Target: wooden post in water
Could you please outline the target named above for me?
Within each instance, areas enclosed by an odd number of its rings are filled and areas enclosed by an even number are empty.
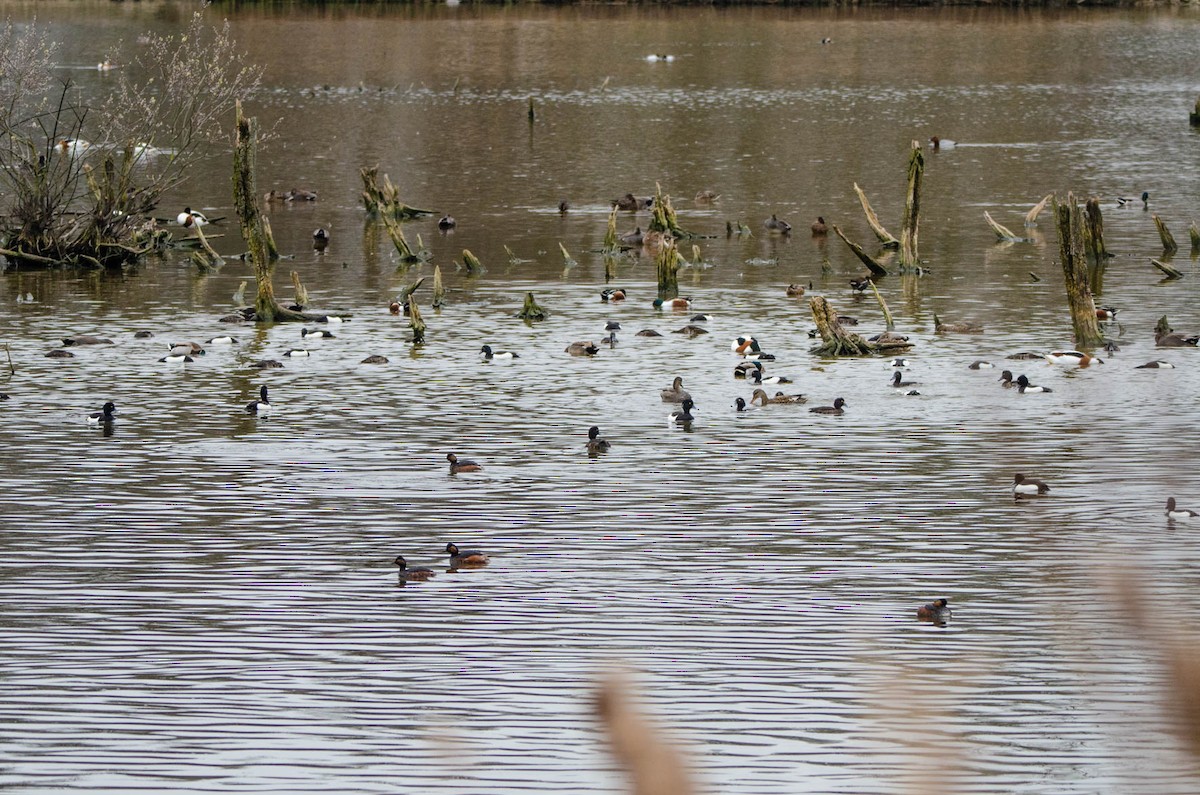
[[[435,266],[434,275],[434,281],[432,307],[436,309],[440,309],[444,306],[445,290],[442,280],[440,266]]]
[[[523,308],[517,313],[517,317],[527,322],[540,321],[544,320],[550,315],[546,310],[536,303],[532,292],[527,292]]]
[[[425,343],[425,337],[426,325],[421,316],[420,311],[414,296],[411,293],[408,297],[409,322],[413,335],[412,341],[414,345],[420,345]]]
[[[468,249],[464,249],[462,253],[465,271],[468,276],[476,276],[483,272],[484,269],[480,260]]]
[[[681,264],[681,260],[674,241],[668,238],[664,243],[656,258],[656,265],[658,281],[658,297],[664,299],[677,297],[679,293],[677,275]]]
[[[302,321],[307,319],[302,313],[294,312],[281,307],[275,298],[272,281],[273,267],[261,212],[258,205],[259,195],[256,184],[256,143],[258,127],[256,119],[245,117],[238,101],[235,114],[236,135],[233,182],[235,210],[255,274],[257,289],[255,311],[259,322],[288,321]]]
[[[1179,248],[1166,225],[1159,215],[1154,214],[1153,219],[1163,245],[1163,254],[1168,257],[1176,253]]]
[[[870,355],[874,352],[869,343],[859,336],[845,331],[838,320],[836,312],[823,296],[811,296],[810,301],[810,308],[822,339],[822,344],[810,351],[820,356],[859,356]]]
[[[900,268],[914,268],[919,266],[918,249],[920,194],[924,163],[923,151],[919,141],[913,141],[909,159],[906,201],[900,241]]]
[[[1095,305],[1089,283],[1089,271],[1084,247],[1083,218],[1073,193],[1068,193],[1066,203],[1060,203],[1055,199],[1054,210],[1060,245],[1060,258],[1064,273],[1065,285],[1077,346],[1082,349],[1091,348],[1103,344],[1104,340],[1099,328]]]
[[[861,246],[853,242],[845,235],[836,223],[831,226],[839,238],[843,240],[856,256],[866,265],[870,272],[872,277],[883,277],[888,275],[888,271],[877,261],[865,252]]]
[[[1095,259],[1097,267],[1103,266],[1103,260],[1111,256],[1107,251],[1103,238],[1103,222],[1099,199],[1093,196],[1088,198],[1085,205],[1085,223],[1083,227],[1083,238],[1087,254],[1091,255]]]
[[[297,271],[291,271],[290,274],[294,289],[295,304],[300,307],[305,307],[308,303],[307,291],[301,281]]]
[[[881,247],[888,249],[899,249],[900,241],[893,236],[880,222],[877,215],[870,205],[865,193],[855,182],[853,186],[867,219],[868,224],[880,242]]]
[[[1196,223],[1193,220],[1188,229],[1191,246],[1191,253],[1194,255],[1200,252],[1200,228],[1198,228]]]

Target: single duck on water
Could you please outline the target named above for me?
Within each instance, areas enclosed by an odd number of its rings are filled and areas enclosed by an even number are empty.
[[[272,407],[268,397],[268,389],[266,385],[262,385],[259,392],[260,396],[258,400],[251,401],[245,406],[245,411],[250,414],[261,415],[269,413]]]
[[[494,351],[491,346],[486,344],[481,347],[481,354],[485,360],[490,361],[494,359],[512,359],[519,358],[519,355],[511,351],[505,350]]]
[[[461,460],[453,453],[448,453],[446,459],[449,463],[449,471],[451,475],[462,473],[482,471],[483,467],[474,461],[468,460]]]
[[[756,386],[761,385],[773,385],[790,383],[794,382],[791,378],[780,375],[767,376],[763,372],[760,364],[760,368],[750,373],[748,377]]]
[[[1024,475],[1019,473],[1014,475],[1014,482],[1012,490],[1015,497],[1038,496],[1048,494],[1051,488],[1045,483],[1039,480],[1028,478]]]
[[[1000,379],[998,379],[1004,388],[1012,388],[1018,385],[1013,381],[1013,375],[1011,371],[1006,369],[1002,371]]]
[[[183,212],[179,213],[176,220],[179,225],[187,228],[207,226],[210,222],[204,214],[198,211],[193,211],[190,206],[184,208]]]
[[[1166,515],[1169,519],[1190,520],[1200,517],[1197,512],[1187,509],[1181,509],[1176,507],[1176,501],[1174,497],[1168,499],[1166,507]]]
[[[898,389],[911,387],[919,385],[919,382],[907,380],[903,380],[901,370],[895,370],[892,380],[891,386]]]
[[[681,403],[685,400],[691,400],[691,394],[682,388],[683,381],[682,377],[676,376],[673,381],[671,387],[661,390],[660,394],[663,402],[674,403]]]
[[[772,232],[777,232],[784,235],[788,235],[792,231],[792,226],[787,222],[778,218],[774,213],[771,217],[764,222],[764,228]]]
[[[1085,353],[1073,350],[1055,351],[1045,354],[1046,359],[1050,364],[1069,366],[1082,367],[1086,367],[1092,364],[1104,364],[1103,360]]]
[[[463,567],[474,567],[486,565],[490,560],[489,556],[480,551],[474,550],[461,550],[453,543],[447,543],[445,551],[449,556],[449,563],[452,568]]]
[[[751,404],[758,403],[763,406],[770,404],[799,404],[804,403],[808,400],[803,394],[794,394],[790,395],[778,392],[773,396],[768,396],[766,392],[762,389],[755,389],[752,395]]]
[[[408,568],[404,556],[397,556],[393,563],[399,567],[399,577],[401,581],[425,581],[435,576],[434,570],[426,567],[420,567]]]
[[[668,417],[668,422],[672,424],[690,424],[696,417],[690,412],[695,405],[691,398],[685,398],[681,404],[681,409],[670,413]]]
[[[837,397],[832,406],[822,406],[809,409],[810,413],[839,416],[843,415],[846,402],[843,397]]]
[[[598,426],[590,426],[588,433],[588,439],[586,446],[589,454],[594,455],[606,452],[611,448],[611,444],[605,439],[600,437],[600,430]]]
[[[941,598],[917,608],[917,616],[919,620],[936,623],[943,624],[951,617],[951,610],[948,604],[948,599]]]
[[[564,349],[569,355],[579,357],[586,356],[591,357],[600,351],[599,347],[590,341],[578,341],[572,343]]]
[[[1017,379],[1018,390],[1020,394],[1031,393],[1050,393],[1054,391],[1050,388],[1031,384],[1026,375],[1022,374]]]
[[[101,411],[90,413],[87,417],[88,424],[97,425],[110,423],[114,420],[115,404],[111,401],[104,404]]]
[[[667,298],[669,299],[656,298],[653,302],[653,308],[658,309],[687,310],[691,308],[691,302],[689,298],[685,297]]]

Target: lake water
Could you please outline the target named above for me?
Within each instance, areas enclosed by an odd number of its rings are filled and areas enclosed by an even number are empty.
[[[1200,202],[1200,137],[1186,122],[1196,98],[1200,20],[1195,11],[855,10],[449,7],[236,11],[232,29],[267,76],[248,110],[279,134],[260,155],[259,189],[313,188],[321,200],[272,207],[282,296],[295,269],[318,307],[352,314],[330,340],[301,339],[299,324],[231,328],[218,322],[250,270],[237,259],[203,277],[182,257],[150,260],[127,274],[7,271],[0,276],[0,332],[17,372],[0,378],[3,497],[0,567],[0,786],[11,792],[619,792],[624,788],[588,707],[597,674],[615,664],[632,668],[648,708],[676,733],[710,792],[1195,793],[1199,771],[1167,733],[1154,644],[1136,640],[1115,613],[1105,584],[1115,564],[1135,564],[1159,613],[1185,625],[1200,621],[1197,527],[1164,518],[1166,497],[1196,509],[1198,350],[1154,348],[1154,321],[1200,332],[1187,228]],[[920,245],[929,272],[880,280],[922,395],[897,395],[885,360],[814,358],[807,301],[785,297],[785,284],[804,283],[874,334],[884,327],[877,303],[847,287],[864,270],[841,241],[808,236],[817,215],[870,243],[852,184],[861,184],[887,227],[899,233],[908,146],[934,134],[960,144],[926,156]],[[1047,192],[1102,196],[1110,261],[1098,301],[1121,309],[1105,364],[1074,371],[1006,355],[1074,347],[1049,213],[1023,243],[997,245],[982,212],[1021,233],[1024,213]],[[705,263],[679,275],[710,335],[675,335],[693,313],[656,311],[653,263],[625,256],[615,281],[630,299],[607,305],[601,245],[611,198],[655,191],[670,194]],[[142,30],[179,30],[190,7],[176,4],[4,3],[14,18],[38,17],[62,44],[62,70],[94,93],[106,84],[93,67],[119,41],[128,53]],[[405,225],[433,251],[431,264],[401,270],[386,236],[363,219],[358,168],[376,165],[434,217]],[[753,333],[810,402],[738,414],[730,339]],[[228,153],[216,153],[161,210],[231,215]],[[428,344],[413,349],[406,321],[387,313],[391,296],[420,275]],[[231,333],[239,339],[184,366],[159,363],[168,342]],[[691,428],[670,427],[659,393],[678,374],[697,402]],[[1020,396],[967,364],[985,358],[1055,390]],[[1181,242],[1179,282],[1160,282],[1155,212]],[[600,339],[606,320],[620,321],[619,344],[588,359],[565,355],[571,341]],[[492,555],[485,569],[446,571],[447,541]],[[1015,502],[1009,488],[1017,471],[1049,482],[1048,498]],[[433,581],[397,586],[395,555],[439,569]],[[111,337],[65,361],[45,357],[61,336]],[[955,614],[944,628],[916,621],[917,606],[947,596]],[[512,317],[529,290],[553,315],[531,327]],[[985,334],[935,335],[932,316],[983,323]],[[483,473],[448,476],[446,452],[481,461]],[[267,383],[275,411],[257,419],[242,408]],[[428,308],[435,263],[450,290],[444,310]],[[596,423],[614,448],[590,459],[583,444]],[[112,399],[115,424],[90,428],[84,417]],[[481,344],[519,351],[517,360],[482,362]],[[787,239],[761,228],[773,212],[797,227]],[[455,268],[468,248],[488,269],[473,278]],[[807,412],[840,396],[848,401],[842,418]],[[214,242],[228,256],[242,250],[233,228]],[[648,223],[645,213],[620,213],[620,232]],[[316,226],[333,235],[323,255],[310,250]],[[745,221],[754,235],[725,237],[726,221]],[[714,206],[691,201],[701,189],[721,194]],[[250,369],[262,357],[286,363],[276,371]],[[1177,369],[1135,369],[1158,358]],[[439,234],[443,212],[459,226]]]

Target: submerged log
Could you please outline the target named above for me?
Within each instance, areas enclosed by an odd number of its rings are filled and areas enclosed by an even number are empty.
[[[1027,228],[1036,226],[1037,218],[1047,205],[1053,198],[1053,194],[1049,194],[1032,207],[1026,215],[1024,224]]]
[[[274,263],[270,256],[262,215],[258,204],[260,195],[256,183],[256,152],[258,125],[256,118],[245,118],[239,101],[235,111],[236,139],[234,153],[234,203],[242,234],[248,244],[248,253],[254,270],[257,289],[254,314],[259,322],[314,320],[318,318],[281,307],[275,297],[272,280]]]
[[[882,277],[888,275],[888,271],[876,260],[866,253],[860,245],[851,241],[842,231],[838,225],[834,224],[832,228],[838,236],[867,267],[870,271],[873,277]]]
[[[1003,242],[1022,242],[1026,239],[1014,233],[1006,227],[1000,224],[993,219],[988,211],[984,211],[984,216],[986,221],[999,240]]]
[[[1195,222],[1192,222],[1188,229],[1191,246],[1191,253],[1194,254],[1200,253],[1200,230]]]
[[[870,227],[880,242],[881,246],[888,249],[898,249],[901,242],[883,227],[862,190],[857,183],[853,183],[853,188],[859,200]]]
[[[408,242],[398,221],[390,215],[382,216],[385,229],[393,243],[403,264],[411,264],[422,261],[422,252],[413,249]]]
[[[809,351],[820,356],[861,356],[870,355],[875,352],[871,344],[858,335],[848,332],[841,326],[836,313],[831,304],[823,296],[811,296],[810,307],[823,343]]]
[[[920,196],[924,164],[923,150],[920,141],[913,141],[908,166],[907,190],[904,215],[900,240],[900,264],[902,269],[919,267],[918,251]]]
[[[294,302],[296,306],[303,307],[307,306],[308,302],[308,298],[307,291],[301,281],[297,271],[291,271],[290,274],[294,289]]]
[[[378,166],[372,168],[360,167],[360,174],[364,187],[362,198],[367,212],[373,216],[380,216],[403,220],[434,214],[432,210],[411,207],[399,199],[399,190],[391,182],[388,176],[384,174],[382,186],[379,182]]]
[[[462,253],[464,269],[468,276],[475,276],[483,273],[484,268],[480,260],[468,249],[464,249]]]
[[[549,312],[536,303],[532,292],[527,292],[523,308],[517,313],[517,317],[528,322],[541,321],[548,318]]]
[[[223,258],[210,245],[201,227],[196,225],[195,232],[200,250],[192,252],[191,258],[201,272],[209,272],[217,270],[224,262]]]
[[[888,331],[894,331],[894,322],[887,305],[879,291],[873,280],[870,280],[869,284],[872,291],[879,304],[885,319],[885,329]]]
[[[1157,214],[1153,214],[1153,219],[1163,245],[1164,255],[1169,256],[1177,252],[1178,246],[1163,220]]]
[[[1165,275],[1166,279],[1179,279],[1183,277],[1183,273],[1171,266],[1157,259],[1151,259],[1150,261],[1152,265]]]
[[[1066,292],[1077,346],[1082,349],[1102,345],[1104,340],[1099,328],[1094,300],[1089,284],[1089,272],[1083,240],[1083,218],[1074,194],[1068,193],[1066,203],[1055,201],[1054,210],[1060,245],[1060,260],[1063,268]]]

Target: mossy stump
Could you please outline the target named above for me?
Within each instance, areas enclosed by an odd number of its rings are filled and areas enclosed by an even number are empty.
[[[536,303],[532,292],[528,292],[522,309],[517,313],[517,317],[528,322],[541,321],[549,318],[549,312]]]
[[[1089,270],[1084,242],[1084,221],[1077,201],[1072,193],[1068,193],[1066,203],[1054,202],[1054,210],[1060,245],[1060,259],[1064,274],[1065,286],[1077,347],[1084,349],[1102,345],[1104,340],[1099,328],[1095,305],[1090,285]]]

